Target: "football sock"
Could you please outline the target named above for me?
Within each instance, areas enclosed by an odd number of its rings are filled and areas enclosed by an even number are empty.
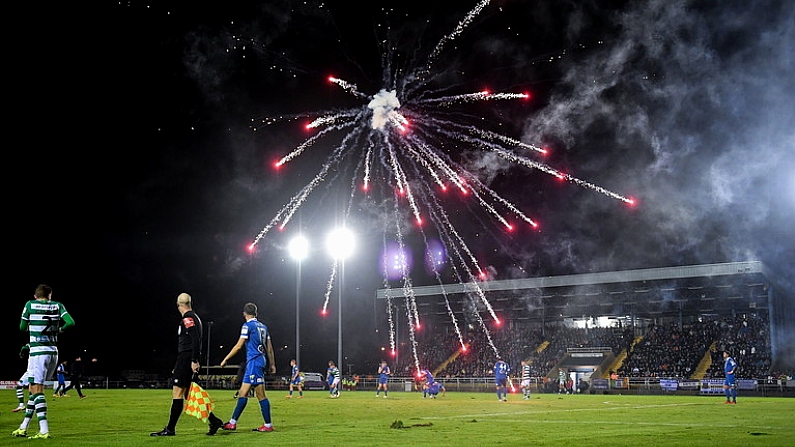
[[[236,423],[236,421],[242,414],[247,404],[248,400],[245,396],[238,398],[236,406],[233,412],[232,420],[230,418],[230,422]]]
[[[269,399],[265,398],[259,402],[261,410],[262,415],[266,426],[270,426],[271,422],[271,415]]]
[[[184,404],[184,399],[173,399],[171,407],[169,420],[168,424],[166,428],[171,431],[175,431],[176,425],[179,418],[183,410]]]

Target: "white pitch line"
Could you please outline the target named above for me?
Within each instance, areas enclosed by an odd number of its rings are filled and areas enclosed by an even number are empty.
[[[554,410],[538,409],[526,411],[507,412],[470,414],[449,416],[434,416],[424,417],[421,419],[451,419],[477,417],[497,417],[514,415],[529,414],[565,413],[577,412],[600,411],[608,411],[630,409],[643,409],[669,407],[689,406],[698,405],[706,405],[702,403],[685,403],[681,404],[666,404],[646,405],[624,406],[618,406],[603,408],[581,408]]]
[[[761,426],[747,426],[735,424],[713,424],[679,423],[651,422],[639,422],[634,420],[629,424],[634,425],[663,426],[670,427],[718,428],[742,428],[746,429],[750,428],[759,429],[776,430],[781,427]],[[546,420],[509,419],[500,419],[496,422],[529,423],[527,422],[538,423],[563,424],[571,424],[573,421]],[[629,423],[626,421],[592,421],[588,420],[589,424],[604,425],[618,425],[625,426]]]

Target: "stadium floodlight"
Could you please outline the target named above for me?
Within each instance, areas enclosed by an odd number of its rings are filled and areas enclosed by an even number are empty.
[[[302,261],[308,256],[309,250],[309,241],[302,235],[300,234],[292,239],[288,245],[288,249],[292,258],[297,261],[296,299],[295,346],[296,353],[295,354],[296,364],[300,366],[300,297],[301,275],[301,269]]]
[[[344,279],[344,261],[353,254],[355,245],[355,239],[353,233],[345,227],[341,227],[334,230],[328,235],[326,243],[327,249],[332,258],[340,263],[340,268],[338,294],[338,346],[337,367],[339,368],[343,366],[342,345],[342,299]]]

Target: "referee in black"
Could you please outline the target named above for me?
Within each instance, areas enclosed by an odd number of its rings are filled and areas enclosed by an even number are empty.
[[[150,436],[175,436],[175,428],[184,408],[184,401],[188,396],[194,374],[198,372],[200,365],[202,330],[202,323],[199,317],[192,309],[191,295],[182,292],[177,298],[177,305],[181,318],[178,335],[178,351],[176,363],[172,373],[172,382],[173,386],[172,399],[169,421],[163,430],[151,433]],[[207,435],[214,435],[223,425],[223,421],[211,412],[209,416],[209,430]]]

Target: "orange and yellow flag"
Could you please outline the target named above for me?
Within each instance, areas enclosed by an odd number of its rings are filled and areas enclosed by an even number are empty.
[[[206,390],[205,390],[195,382],[192,382],[190,387],[189,394],[184,407],[184,412],[201,420],[207,423],[209,415],[213,410],[214,403]]]

